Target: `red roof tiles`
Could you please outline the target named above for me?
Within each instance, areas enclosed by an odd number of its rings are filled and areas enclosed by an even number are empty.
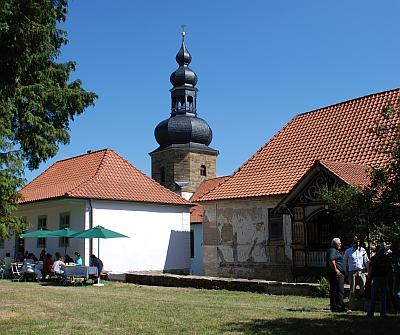
[[[364,187],[369,185],[371,180],[370,181],[369,173],[370,167],[365,165],[354,164],[350,163],[336,162],[321,160],[320,163],[342,180],[348,184],[354,186],[360,186]]]
[[[228,179],[218,187],[201,197],[199,201],[263,196],[272,195],[287,194],[312,165],[317,160],[347,163],[367,166],[384,164],[385,160],[385,155],[377,150],[380,140],[370,131],[376,122],[385,123],[380,113],[383,108],[398,101],[400,97],[400,89],[370,95],[341,103],[296,116],[275,135],[272,139],[244,164]],[[337,165],[329,166],[343,176],[346,169]],[[364,178],[359,175],[350,179]]]
[[[196,205],[192,207],[190,211],[190,219],[191,223],[199,223],[203,222],[203,218],[204,210],[203,206],[195,203],[197,200],[205,194],[221,184],[230,177],[227,176],[226,176],[204,180],[197,190],[192,196],[190,200]]]
[[[140,171],[111,149],[106,149],[79,156],[57,162],[35,179],[19,191],[24,198],[19,202],[24,203],[61,197],[103,199],[163,203],[167,204],[190,205],[190,202],[169,190],[163,187]]]

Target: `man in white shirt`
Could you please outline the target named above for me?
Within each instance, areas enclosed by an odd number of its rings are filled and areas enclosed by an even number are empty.
[[[346,270],[348,274],[348,278],[350,286],[349,309],[354,309],[356,306],[356,286],[359,285],[360,289],[360,295],[364,294],[363,293],[366,281],[366,271],[368,268],[369,259],[366,250],[360,246],[360,242],[356,235],[353,239],[353,245],[345,251],[344,257],[344,261],[346,266]]]

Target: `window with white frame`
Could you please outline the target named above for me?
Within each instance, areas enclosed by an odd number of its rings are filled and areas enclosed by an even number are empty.
[[[68,212],[66,213],[60,213],[59,220],[59,229],[70,228],[70,213]],[[69,238],[67,237],[60,237],[59,240],[59,247],[68,247],[69,245]]]
[[[38,230],[42,229],[43,230],[47,230],[47,216],[42,215],[44,216],[38,216]],[[37,241],[37,248],[45,249],[46,247],[46,238],[38,238]]]

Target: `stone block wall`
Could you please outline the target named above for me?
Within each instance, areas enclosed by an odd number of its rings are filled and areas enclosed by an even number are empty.
[[[156,152],[151,155],[152,159],[152,178],[164,186],[173,191],[177,191],[175,182],[189,182],[179,191],[194,193],[203,180],[216,177],[216,159],[217,153],[213,152],[195,150],[188,148],[172,148],[157,152]],[[200,175],[200,168],[202,164],[206,167],[206,177]],[[160,173],[162,166],[165,170],[165,182],[161,182],[161,175]]]
[[[280,199],[276,197],[263,197],[263,198],[243,200],[228,200],[202,203],[205,210],[203,226],[203,259],[205,275],[210,276],[237,278],[251,278],[287,281],[293,280],[292,274],[291,229],[290,217],[284,215],[283,226],[283,239],[277,241],[269,239],[268,208],[274,208]]]

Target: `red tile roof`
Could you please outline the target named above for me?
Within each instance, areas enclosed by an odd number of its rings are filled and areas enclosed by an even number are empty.
[[[384,164],[386,156],[377,150],[380,139],[370,131],[376,122],[385,123],[380,113],[384,107],[396,103],[400,97],[400,89],[389,91],[370,95],[341,103],[296,116],[286,125],[263,147],[236,171],[229,179],[199,199],[199,201],[203,201],[287,194],[312,165],[317,160],[322,160],[370,166]],[[400,123],[398,119],[393,122]],[[336,165],[336,170],[341,170]]]
[[[61,197],[78,198],[104,199],[159,203],[183,205],[190,205],[190,203],[178,195],[160,185],[140,171],[111,149],[104,149],[68,159],[62,160],[57,162],[35,179],[19,191],[24,198],[19,202],[24,203]]]
[[[342,180],[348,184],[354,186],[363,186],[361,187],[369,186],[371,180],[369,176],[370,167],[366,165],[339,162],[335,162],[324,160],[318,161],[329,170]]]
[[[205,180],[202,183],[197,190],[192,196],[190,200],[195,204],[190,211],[190,219],[191,223],[199,223],[203,222],[204,209],[202,205],[196,203],[197,200],[205,194],[221,184],[230,177],[224,176]]]

